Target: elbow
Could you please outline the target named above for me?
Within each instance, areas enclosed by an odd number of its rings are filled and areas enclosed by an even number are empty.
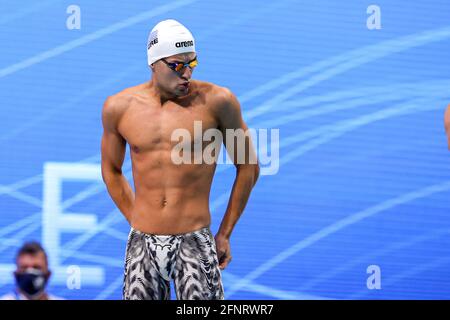
[[[102,165],[101,171],[102,179],[105,184],[107,184],[109,180],[109,176],[110,176],[108,172],[107,173],[107,169],[106,171]]]
[[[112,167],[102,164],[101,169],[102,179],[106,185],[112,179],[113,179],[118,176],[122,175],[122,170],[120,169],[116,169]]]
[[[250,182],[251,180],[251,186],[253,187],[256,183],[259,177],[260,173],[260,167],[258,163],[257,164],[253,164],[237,165],[237,169],[238,175],[243,174]]]

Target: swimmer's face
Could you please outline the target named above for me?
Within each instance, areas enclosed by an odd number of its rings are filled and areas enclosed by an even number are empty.
[[[192,61],[196,58],[196,53],[192,52],[193,53],[186,53],[174,55],[157,61],[151,66],[154,79],[159,87],[168,93],[178,97],[188,94],[189,90],[189,82],[192,76],[193,70],[189,67],[184,67],[178,72],[172,69],[174,63],[188,63]]]

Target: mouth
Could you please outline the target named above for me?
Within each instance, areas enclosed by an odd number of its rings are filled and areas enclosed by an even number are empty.
[[[186,89],[189,87],[189,82],[186,82],[178,85]]]

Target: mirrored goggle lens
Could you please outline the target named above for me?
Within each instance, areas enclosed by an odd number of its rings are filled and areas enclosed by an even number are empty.
[[[187,64],[179,63],[177,63],[175,67],[175,71],[179,72],[180,71],[185,67],[183,66],[190,66],[188,67],[192,68],[196,67],[198,63],[197,59],[196,59],[192,61]]]

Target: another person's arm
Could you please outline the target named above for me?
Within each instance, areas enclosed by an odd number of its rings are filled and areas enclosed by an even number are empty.
[[[444,119],[444,125],[447,137],[448,147],[449,151],[450,149],[450,104],[449,104],[445,112]]]
[[[103,180],[111,197],[116,205],[128,221],[131,222],[131,215],[134,204],[134,193],[128,181],[122,172],[122,167],[124,160],[126,148],[126,141],[118,131],[118,124],[121,113],[121,107],[116,99],[110,97],[105,101],[102,112],[103,134],[101,144],[101,169]]]
[[[246,205],[252,190],[259,176],[259,167],[256,154],[249,134],[245,140],[245,146],[238,147],[237,143],[234,144],[234,150],[230,150],[230,145],[226,138],[226,129],[241,129],[247,132],[248,128],[242,117],[240,105],[237,99],[228,89],[224,89],[222,102],[219,111],[219,120],[225,146],[229,155],[233,154],[233,162],[236,168],[236,176],[231,193],[227,208],[216,237],[216,243],[220,267],[222,269],[226,268],[231,259],[230,242],[229,242],[231,234]],[[244,157],[239,160],[239,152],[245,152]]]

